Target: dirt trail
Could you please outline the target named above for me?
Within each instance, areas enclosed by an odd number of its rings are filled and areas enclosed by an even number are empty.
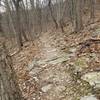
[[[41,45],[42,43],[42,47],[41,50],[42,48],[41,53],[42,58],[49,59],[47,58],[52,58],[58,55],[59,53],[57,49],[55,47],[51,46],[51,41],[52,43],[50,36],[49,35],[45,33],[45,34],[42,35],[42,37],[40,37]]]
[[[42,72],[40,69],[40,72],[38,68],[37,72],[39,73],[38,75],[39,83],[38,81],[40,88],[41,94],[38,99],[37,97],[36,100],[61,100],[61,98],[65,96],[60,92],[63,92],[66,88],[66,83],[68,83],[71,79],[70,75],[67,73],[66,72],[66,68],[64,65],[63,67],[60,61],[60,64],[58,59],[60,59],[61,61],[61,57],[58,57],[62,54],[61,53],[58,49],[51,45],[51,44],[53,41],[51,37],[49,36],[51,35],[49,35],[45,33],[45,34],[42,35],[40,39],[41,45],[42,43],[41,47],[42,46],[40,50],[41,52],[40,51],[41,58],[39,62],[40,64],[39,68],[40,67],[41,70],[43,68]],[[42,64],[41,66],[41,62],[45,62]],[[63,63],[64,60],[66,59],[62,60]],[[33,71],[34,73],[34,68]]]
[[[54,41],[55,36],[47,33],[44,33],[40,38],[39,46],[40,48],[40,53],[37,57],[39,56],[41,58],[37,60],[34,59],[34,60],[29,67],[31,69],[30,73],[33,77],[38,85],[38,88],[35,94],[33,94],[33,99],[31,100],[80,100],[80,97],[85,95],[89,93],[91,91],[88,86],[88,83],[84,83],[82,80],[82,83],[79,79],[79,82],[75,82],[73,76],[72,71],[67,63],[69,60],[70,62],[71,57],[75,57],[75,52],[70,53],[70,54],[62,52],[59,48],[56,48],[56,47],[52,45],[55,40]]]

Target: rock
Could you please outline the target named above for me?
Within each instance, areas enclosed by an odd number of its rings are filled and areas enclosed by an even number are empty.
[[[56,89],[57,91],[61,92],[65,90],[67,88],[64,86],[57,86]]]
[[[44,92],[48,92],[48,89],[49,91],[52,87],[52,84],[49,84],[45,86],[40,89]]]
[[[82,79],[88,82],[89,82],[90,85],[95,87],[96,88],[100,88],[100,72],[91,72],[89,73],[88,73],[82,76]]]
[[[56,64],[64,62],[69,60],[69,57],[67,56],[62,56],[64,57],[59,57],[58,59],[50,61],[49,63],[52,64]]]
[[[75,53],[77,49],[76,48],[72,48],[68,51],[71,53]]]
[[[49,64],[56,64],[64,62],[69,60],[71,56],[74,56],[66,53],[64,53],[59,56],[55,56],[51,58],[44,60],[36,62],[40,65]]]
[[[80,100],[99,100],[93,95],[89,95],[91,96],[86,96],[81,98]]]
[[[33,79],[37,82],[40,80],[36,77],[33,77]]]
[[[99,28],[95,30],[96,31],[92,33],[94,34],[97,35],[100,35],[100,28]]]
[[[39,73],[41,70],[41,68],[37,68],[39,67],[32,69],[30,72],[31,75],[35,75]]]
[[[35,67],[39,66],[38,65],[36,60],[34,60],[28,64],[28,69],[31,70]]]

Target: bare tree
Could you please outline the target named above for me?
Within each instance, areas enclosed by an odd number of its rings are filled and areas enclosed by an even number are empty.
[[[94,19],[95,15],[94,7],[95,5],[95,0],[90,0],[90,15],[91,19]]]
[[[12,0],[13,3],[16,11],[16,27],[17,31],[16,29],[17,33],[16,31],[18,46],[19,44],[19,48],[21,48],[22,45],[23,47],[23,43],[22,38],[23,36],[26,41],[28,40],[26,34],[22,31],[21,26],[20,13],[20,5],[19,5],[22,0]]]
[[[13,68],[12,65],[11,57],[8,55],[4,44],[3,43],[3,48],[1,45],[0,48],[0,100],[25,100],[22,96],[22,94],[20,90],[18,85],[16,76]]]
[[[96,6],[95,5],[95,1],[100,1],[98,0],[42,0],[44,1],[38,0],[29,0],[31,2],[27,2],[29,1],[27,0],[1,0],[4,1],[4,6],[6,6],[6,10],[3,15],[2,12],[0,16],[4,15],[3,29],[5,32],[6,33],[8,32],[16,34],[17,42],[20,48],[23,44],[23,41],[26,41],[30,39],[28,38],[33,36],[32,35],[43,32],[45,30],[52,28],[52,26],[53,22],[57,30],[57,28],[61,28],[62,32],[65,32],[64,27],[68,25],[66,24],[68,21],[68,24],[72,24],[72,28],[73,26],[76,32],[77,32],[84,28],[83,27],[84,22],[82,19],[83,17],[87,15],[82,13],[86,10],[84,9],[88,9],[87,13],[90,14],[91,19],[94,19],[95,15],[95,10],[94,10]],[[0,21],[1,23],[1,18],[0,17]],[[1,26],[2,26],[1,24],[0,25]],[[1,30],[1,27],[0,28]]]
[[[75,15],[75,32],[79,32],[82,28],[83,29],[82,16],[82,10],[81,6],[82,8],[81,4],[82,6],[81,0],[74,0],[75,2],[74,3],[75,7],[74,11]]]
[[[2,30],[2,26],[1,22],[2,18],[1,11],[0,14],[0,32],[4,31]],[[0,1],[0,7],[1,5],[1,0]]]
[[[50,10],[51,16],[55,25],[56,28],[58,28],[58,24],[53,14],[52,6],[52,2],[53,1],[49,0],[48,5]]]

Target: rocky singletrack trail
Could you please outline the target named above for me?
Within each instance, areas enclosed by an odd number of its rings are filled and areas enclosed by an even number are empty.
[[[94,100],[97,100],[95,96],[92,93],[92,88],[88,82],[81,79],[80,73],[78,76],[77,70],[79,70],[82,68],[74,68],[72,63],[73,61],[71,60],[76,58],[76,53],[77,47],[75,47],[75,46],[71,48],[71,47],[65,52],[62,50],[60,50],[64,47],[61,47],[57,44],[66,44],[67,42],[63,40],[65,40],[63,35],[59,33],[57,37],[55,34],[45,33],[40,36],[38,44],[40,51],[40,53],[34,57],[34,58],[33,62],[30,63],[28,67],[29,67],[30,73],[33,77],[38,85],[36,86],[38,87],[36,91],[36,93],[34,93],[33,98],[32,100],[81,100],[87,100],[83,98],[90,98]],[[80,58],[80,62],[83,68],[87,66],[86,62],[85,62],[84,58]],[[76,62],[78,62],[77,59]],[[59,40],[58,38],[59,36]],[[81,61],[82,59],[82,63]],[[74,63],[75,65],[75,62]]]

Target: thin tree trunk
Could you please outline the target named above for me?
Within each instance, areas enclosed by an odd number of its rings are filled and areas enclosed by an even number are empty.
[[[53,21],[55,24],[56,30],[58,28],[58,24],[53,14],[52,8],[51,5],[51,0],[49,0],[49,1],[48,5],[50,10],[51,16],[53,20]]]
[[[94,0],[90,0],[90,11],[91,9],[90,14],[91,19],[94,19],[95,16],[94,11],[95,13],[94,8],[94,4],[95,4]]]
[[[81,4],[81,0],[75,0],[74,4],[75,2],[75,32],[79,32],[82,28],[83,29],[82,16],[82,11]]]
[[[0,100],[25,100],[22,96],[22,94],[20,90],[18,85],[16,76],[14,70],[12,66],[11,59],[11,57],[7,55],[7,52],[5,48],[5,45],[3,45],[3,48],[0,48]]]

